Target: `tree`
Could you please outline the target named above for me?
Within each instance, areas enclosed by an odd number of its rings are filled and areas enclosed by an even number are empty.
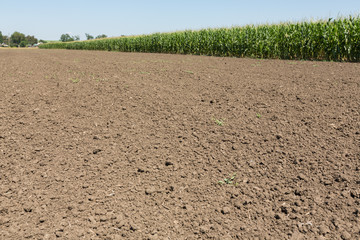
[[[74,41],[74,39],[68,34],[62,34],[60,38],[60,41],[65,42]]]
[[[20,47],[26,47],[27,43],[26,41],[21,41],[20,43]]]
[[[91,35],[87,33],[85,33],[85,35],[88,41],[89,40],[91,40],[95,38]]]
[[[27,44],[35,45],[34,44],[38,43],[38,39],[33,36],[28,35],[27,37],[26,35],[26,39],[25,37]]]
[[[19,45],[21,42],[26,40],[25,35],[21,33],[16,31],[17,32],[14,32],[11,36],[11,43],[13,43],[15,45]]]
[[[75,41],[79,41],[80,39],[81,38],[77,35],[75,36],[71,36],[68,34],[62,34],[60,38],[60,41],[65,42]]]
[[[5,43],[9,44],[9,39],[7,35],[3,35],[3,43]]]
[[[4,38],[1,31],[0,32],[0,44],[2,44],[4,40]]]
[[[107,35],[103,34],[99,35],[95,38],[98,39],[103,38],[107,38]]]

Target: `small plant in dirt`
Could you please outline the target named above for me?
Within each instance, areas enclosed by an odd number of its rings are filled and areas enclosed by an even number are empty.
[[[80,82],[80,79],[79,78],[75,78],[73,79],[70,80],[74,83],[76,83]]]
[[[261,118],[261,114],[260,113],[256,113],[256,117],[259,118]]]
[[[191,74],[194,74],[194,72],[192,71],[185,70],[184,72]]]
[[[224,184],[236,186],[239,184],[236,181],[236,173],[235,173],[228,178],[226,178],[220,181],[217,182],[222,185]]]
[[[223,126],[224,124],[224,120],[226,119],[218,119],[214,118],[213,121],[219,126]]]
[[[103,82],[108,81],[108,79],[102,78],[96,78],[96,80],[94,81],[99,82]]]

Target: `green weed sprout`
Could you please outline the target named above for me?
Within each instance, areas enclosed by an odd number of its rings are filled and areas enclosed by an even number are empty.
[[[223,179],[223,180],[217,182],[222,185],[224,184],[237,186],[239,184],[235,181],[236,175],[236,173],[234,173],[231,177]]]
[[[215,119],[214,117],[213,121],[219,126],[223,126],[224,124],[224,120],[226,119]]]

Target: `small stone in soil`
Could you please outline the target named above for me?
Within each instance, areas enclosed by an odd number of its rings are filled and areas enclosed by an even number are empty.
[[[101,149],[95,149],[94,151],[93,149],[93,154],[96,154],[102,151]]]
[[[193,207],[190,205],[185,205],[184,208],[189,211],[193,211]]]
[[[346,231],[344,231],[341,236],[342,239],[344,240],[348,240],[352,239],[352,238],[351,234]]]
[[[45,234],[43,238],[43,240],[51,239],[51,235],[49,234]]]
[[[150,187],[145,190],[146,195],[150,195],[156,192],[156,191],[155,187]]]
[[[230,214],[231,209],[228,207],[224,207],[221,211],[221,213],[226,214]]]
[[[28,212],[32,212],[32,208],[30,207],[24,207],[24,211],[30,213]]]
[[[168,161],[166,161],[165,164],[165,166],[169,166],[174,165],[172,162]]]

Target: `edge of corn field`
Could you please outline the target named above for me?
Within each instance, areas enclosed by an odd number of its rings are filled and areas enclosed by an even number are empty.
[[[259,58],[316,60],[339,61],[360,62],[360,14],[355,16],[341,17],[336,19],[296,22],[288,22],[277,24],[248,25],[241,27],[204,29],[198,30],[189,30],[165,33],[155,33],[147,35],[129,36],[70,42],[60,42],[48,43],[38,46],[43,49],[62,49],[93,50],[158,53],[185,54],[203,55],[229,57],[246,57]]]

